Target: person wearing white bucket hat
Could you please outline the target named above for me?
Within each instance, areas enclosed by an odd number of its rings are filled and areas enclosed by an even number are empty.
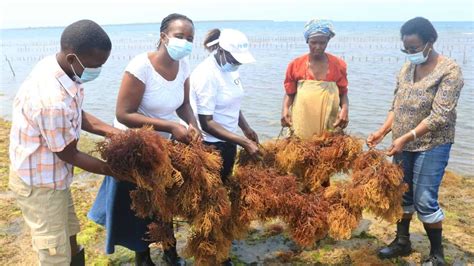
[[[225,184],[232,170],[236,158],[237,145],[239,145],[252,155],[258,154],[258,137],[254,130],[250,127],[240,109],[244,91],[242,86],[238,69],[241,65],[256,62],[249,50],[249,42],[247,38],[242,32],[231,29],[213,29],[207,35],[204,41],[204,45],[211,54],[193,70],[190,79],[190,102],[201,128],[205,144],[213,146],[219,151],[223,161],[223,166],[221,172],[221,178]],[[232,265],[232,261],[228,258],[222,265]],[[242,130],[245,137],[237,134],[238,127]]]

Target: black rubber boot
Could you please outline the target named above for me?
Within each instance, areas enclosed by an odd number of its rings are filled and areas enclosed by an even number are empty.
[[[78,253],[71,257],[71,261],[70,265],[73,266],[85,266],[85,252],[83,247],[82,246]]]
[[[181,266],[186,265],[186,261],[182,258],[178,256],[176,248],[176,246],[171,247],[171,248],[164,250],[163,259],[168,265],[173,266]]]
[[[446,265],[446,263],[444,259],[444,254],[440,254],[434,255],[435,254],[431,255],[422,263],[422,266],[442,266]]]
[[[135,252],[135,265],[138,266],[153,266],[155,265],[152,260],[150,254],[150,249],[146,249],[145,251],[137,252]]]
[[[439,266],[446,265],[442,243],[442,229],[440,228],[429,228],[425,226],[425,230],[427,234],[430,241],[431,248],[430,249],[430,256],[424,261],[422,265],[424,266],[428,266],[432,265],[435,266]]]
[[[223,266],[232,266],[234,265],[231,259],[232,258],[229,258],[220,264]]]
[[[402,219],[401,222],[397,223],[397,233],[396,237],[387,247],[383,248],[379,251],[378,256],[383,259],[387,259],[399,257],[408,255],[412,252],[411,243],[409,237],[409,229],[410,219]]]

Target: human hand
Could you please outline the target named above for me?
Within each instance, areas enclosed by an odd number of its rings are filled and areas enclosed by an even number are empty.
[[[258,144],[259,142],[258,136],[256,132],[253,129],[249,128],[247,130],[243,131],[244,134],[248,139],[253,141],[254,142]]]
[[[379,130],[374,132],[369,135],[366,141],[366,143],[369,148],[373,148],[380,143],[383,139],[385,135],[384,135],[382,131]]]
[[[338,116],[334,124],[333,123],[333,127],[339,127],[343,129],[346,128],[349,122],[349,118],[348,109],[346,108],[342,108],[338,115]]]
[[[405,136],[401,136],[393,141],[393,142],[386,152],[387,157],[388,156],[392,156],[394,155],[402,152],[405,145],[408,141],[408,140]]]
[[[176,123],[174,127],[172,128],[171,132],[173,139],[183,143],[189,143],[192,139],[191,132],[188,131],[188,129],[186,129],[186,127],[180,124]]]
[[[285,112],[282,114],[281,121],[281,126],[284,127],[290,127],[292,126],[292,122],[291,115],[290,116],[289,112]]]

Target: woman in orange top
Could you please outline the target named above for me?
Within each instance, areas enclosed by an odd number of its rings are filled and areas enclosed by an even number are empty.
[[[348,83],[347,78],[346,63],[341,59],[335,56],[325,52],[328,42],[335,34],[329,21],[311,20],[305,26],[305,30],[304,35],[309,47],[309,53],[294,59],[288,66],[284,83],[286,93],[283,102],[281,123],[283,127],[292,127],[296,135],[302,138],[309,138],[314,135],[319,135],[326,130],[331,131],[336,127],[345,128],[348,123],[348,114],[349,102],[347,94],[347,89]]]

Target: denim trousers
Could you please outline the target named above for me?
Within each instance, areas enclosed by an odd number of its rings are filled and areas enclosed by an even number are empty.
[[[438,191],[449,159],[449,155],[452,143],[447,143],[435,147],[429,150],[416,152],[405,151],[394,156],[394,162],[402,165],[404,173],[404,181],[409,185],[409,189],[403,196],[403,207],[404,213],[413,213],[416,211],[419,219],[424,223],[436,223],[444,220],[444,215],[438,203]]]

